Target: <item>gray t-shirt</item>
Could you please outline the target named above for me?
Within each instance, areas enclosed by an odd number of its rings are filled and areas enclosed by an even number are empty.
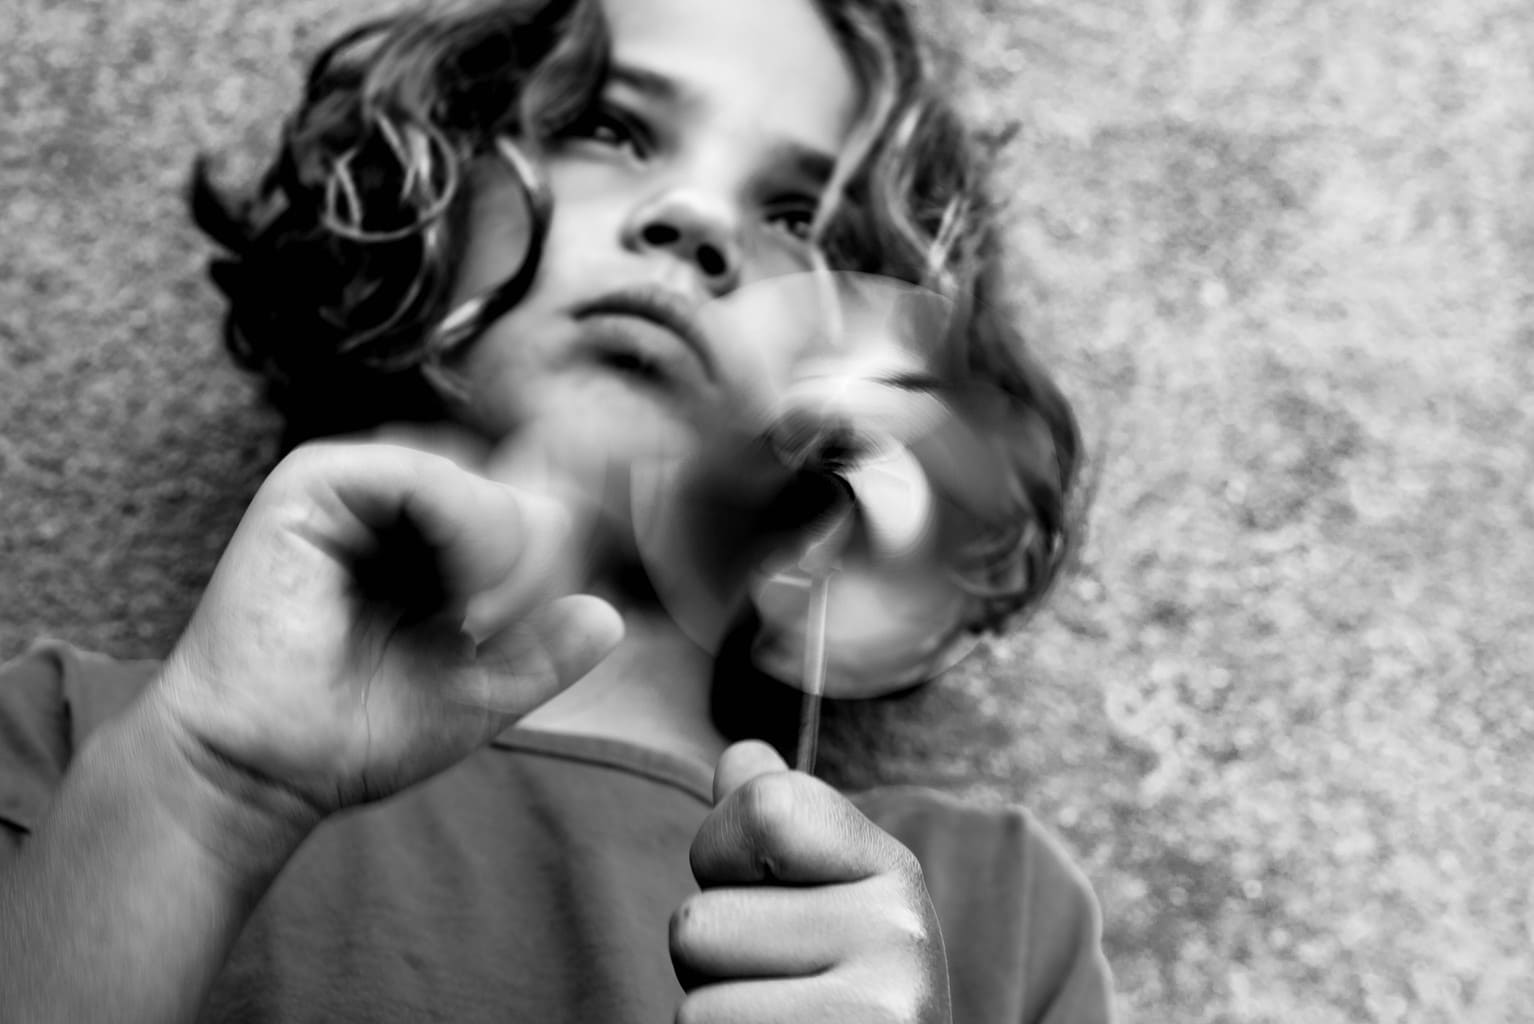
[[[611,740],[514,730],[451,770],[380,803],[335,815],[312,834],[287,864],[244,929],[215,984],[202,1019],[221,1022],[362,1021],[532,1021],[671,1022],[683,994],[670,965],[667,928],[671,913],[695,889],[687,851],[712,802],[708,770],[687,760]],[[1092,1024],[1112,1019],[1109,974],[1101,951],[1099,909],[1083,875],[1026,811],[979,809],[931,791],[901,786],[852,795],[865,814],[917,854],[938,913],[948,954],[955,1024]],[[127,704],[158,668],[154,662],[118,662],[46,642],[0,670],[0,870],[41,818],[75,751],[88,733]]]

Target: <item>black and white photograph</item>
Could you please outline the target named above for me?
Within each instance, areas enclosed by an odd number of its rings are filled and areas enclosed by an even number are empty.
[[[1534,1004],[1534,4],[1498,0],[0,0],[0,1024],[567,1022],[574,1024],[1529,1024]]]

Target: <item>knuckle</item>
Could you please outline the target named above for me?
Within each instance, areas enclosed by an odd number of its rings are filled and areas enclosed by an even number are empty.
[[[927,916],[920,908],[913,906],[908,902],[903,902],[892,911],[887,922],[892,938],[903,948],[925,948],[932,940],[932,930]]]
[[[691,960],[695,954],[701,939],[701,910],[697,896],[690,896],[672,914],[669,923],[668,932],[669,944],[673,957],[685,960]]]
[[[911,987],[892,972],[866,971],[842,981],[831,1001],[836,1007],[836,1019],[866,1024],[909,1024],[921,1020],[921,1001],[910,991]]]
[[[741,832],[761,875],[768,878],[780,877],[785,863],[794,859],[799,805],[792,776],[784,774],[763,776],[749,782],[741,789],[740,822]]]
[[[894,843],[891,853],[892,870],[907,883],[925,888],[924,871],[918,858],[909,848],[902,844]]]
[[[937,1020],[951,1020],[951,1009],[946,999],[937,997],[930,979],[907,963],[882,959],[864,962],[859,969],[836,976],[827,991],[826,1006],[831,1019],[868,1024],[909,1024]]]
[[[316,484],[325,481],[333,476],[337,465],[341,463],[340,444],[335,442],[308,442],[295,448],[280,461],[267,476],[260,489],[270,504],[279,507],[306,503]]]
[[[912,1024],[922,1019],[921,1002],[905,985],[889,987],[878,1007],[879,1019],[894,1024]]]
[[[879,928],[891,948],[903,951],[924,950],[938,940],[934,917],[930,911],[930,902],[924,888],[910,885],[906,880],[893,876],[885,876],[887,891],[878,903],[877,919]]]
[[[272,475],[302,477],[312,474],[334,458],[335,442],[312,441],[297,446],[279,462]]]
[[[259,494],[270,495],[284,492],[293,489],[300,482],[313,474],[314,454],[308,450],[308,446],[301,446],[288,454],[270,470],[262,482]]]
[[[794,777],[786,773],[776,773],[757,777],[744,785],[741,791],[741,811],[743,817],[753,831],[765,838],[778,838],[791,831],[798,803]]]
[[[882,973],[877,976],[868,978],[864,985],[865,994],[862,1019],[879,1024],[909,1024],[922,1020],[926,1002],[917,986],[900,975]]]

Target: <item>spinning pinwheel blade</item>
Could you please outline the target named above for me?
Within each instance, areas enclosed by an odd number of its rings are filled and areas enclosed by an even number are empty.
[[[944,376],[957,320],[952,304],[937,294],[902,282],[861,274],[821,272],[777,278],[752,285],[706,307],[699,321],[730,357],[734,401],[720,428],[685,456],[633,467],[633,516],[639,553],[667,614],[702,647],[716,652],[731,623],[749,602],[764,625],[752,651],[759,669],[805,692],[797,761],[803,771],[814,766],[820,698],[893,688],[936,676],[968,653],[976,642],[959,628],[967,597],[951,580],[949,558],[967,523],[996,515],[995,482],[1003,478],[998,453],[984,441],[982,391]]]

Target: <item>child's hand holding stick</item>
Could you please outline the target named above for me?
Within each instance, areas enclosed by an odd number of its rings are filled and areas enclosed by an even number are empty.
[[[910,851],[877,827],[831,787],[803,773],[791,772],[771,748],[756,741],[731,746],[719,760],[715,778],[715,807],[691,846],[691,865],[703,891],[683,904],[670,923],[672,960],[687,994],[676,1019],[691,1024],[743,1024],[768,1021],[827,1022],[875,1020],[916,1024],[946,1024],[952,1019],[944,943],[920,866]]]

